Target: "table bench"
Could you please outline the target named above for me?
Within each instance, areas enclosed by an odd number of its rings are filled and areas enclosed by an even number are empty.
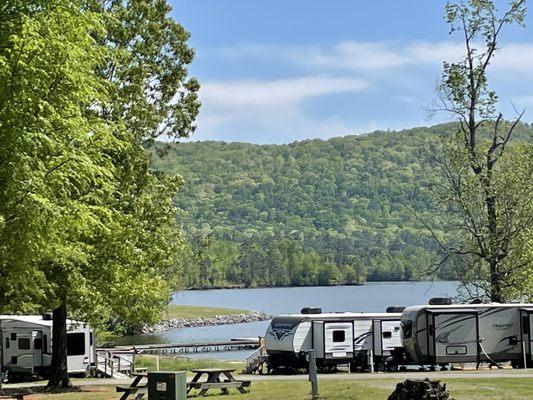
[[[195,374],[191,382],[187,384],[187,393],[194,389],[200,390],[198,396],[204,396],[211,389],[220,389],[223,394],[229,394],[229,388],[234,388],[243,394],[248,393],[245,389],[251,385],[251,381],[247,380],[236,380],[232,374],[236,369],[219,369],[213,368],[211,369],[200,369],[192,370]],[[200,378],[204,375],[208,376],[207,377],[206,381],[200,381]]]
[[[140,383],[142,379],[147,377],[148,373],[137,373],[131,375],[135,376],[133,381],[129,386],[123,385],[116,385],[116,393],[123,393],[119,400],[125,400],[130,399],[130,394],[136,400],[142,399],[147,393],[147,385]]]

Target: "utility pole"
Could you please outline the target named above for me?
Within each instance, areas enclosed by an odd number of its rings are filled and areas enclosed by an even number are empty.
[[[315,400],[319,399],[318,387],[317,370],[316,359],[314,349],[310,349],[308,353],[309,365],[309,380],[311,384],[312,399]]]

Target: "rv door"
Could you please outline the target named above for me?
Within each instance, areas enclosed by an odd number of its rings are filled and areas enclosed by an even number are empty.
[[[325,358],[342,359],[353,358],[353,348],[354,344],[353,339],[353,326],[352,322],[324,322],[324,348]]]
[[[525,357],[528,362],[533,362],[533,309],[522,309],[521,312],[522,341],[524,342]]]
[[[479,358],[478,351],[478,323],[476,310],[429,310],[428,317],[428,334],[430,354],[430,358],[435,364],[457,362],[477,362]]]
[[[43,366],[43,335],[42,331],[33,331],[32,333],[33,349],[33,362],[34,368],[38,368]]]

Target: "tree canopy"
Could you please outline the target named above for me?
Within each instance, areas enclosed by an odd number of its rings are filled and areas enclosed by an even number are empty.
[[[436,213],[434,188],[428,185],[431,176],[438,174],[437,167],[429,156],[442,137],[456,130],[456,124],[446,124],[427,128],[418,128],[397,132],[391,131],[322,140],[309,140],[283,145],[257,145],[241,143],[207,142],[183,143],[171,146],[166,157],[154,159],[154,168],[171,173],[179,171],[184,179],[184,185],[176,198],[189,249],[183,282],[185,286],[204,287],[236,285],[299,285],[353,283],[367,280],[407,280],[431,277],[431,267],[440,262],[440,248],[428,228],[433,227],[438,235],[451,230],[442,214]],[[514,141],[528,143],[532,129],[527,124],[519,124]],[[457,278],[453,264],[442,266],[437,273],[438,278]]]
[[[447,231],[454,236],[440,243],[445,255],[444,259],[453,258],[460,264],[459,275],[464,283],[480,289],[493,301],[502,302],[516,295],[517,278],[531,271],[531,264],[527,260],[523,240],[533,228],[533,216],[531,209],[533,190],[533,164],[530,158],[530,146],[518,146],[512,139],[525,111],[517,111],[512,121],[506,121],[502,113],[498,112],[498,95],[490,88],[488,74],[493,61],[497,57],[502,34],[506,25],[513,24],[524,26],[526,11],[526,0],[510,1],[506,9],[499,11],[493,1],[472,1],[449,3],[446,8],[446,17],[452,33],[458,32],[464,43],[464,56],[458,62],[445,62],[435,110],[446,112],[458,121],[457,128],[444,138],[440,155],[436,159],[444,181],[439,197],[446,220],[455,224]]]
[[[51,377],[49,387],[69,385],[66,363],[66,315],[95,324],[112,323],[116,326],[155,321],[169,299],[176,282],[182,240],[172,199],[181,183],[180,176],[169,176],[152,170],[146,146],[159,135],[175,138],[186,136],[194,129],[192,122],[198,110],[197,82],[187,77],[187,67],[194,53],[186,44],[188,33],[168,16],[170,8],[164,1],[99,2],[95,1],[27,1],[9,0],[0,9],[0,216],[0,312],[54,311]]]

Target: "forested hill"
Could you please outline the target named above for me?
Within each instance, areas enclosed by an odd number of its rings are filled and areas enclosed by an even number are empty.
[[[367,135],[342,137],[325,140],[309,140],[283,145],[261,145],[207,141],[172,145],[164,158],[154,157],[154,168],[181,174],[186,182],[175,199],[181,211],[180,219],[188,240],[188,254],[183,277],[185,285],[199,287],[238,285],[251,286],[353,283],[369,280],[408,280],[422,277],[426,269],[438,259],[436,245],[424,226],[424,220],[438,227],[438,221],[430,210],[430,195],[424,188],[428,171],[421,148],[451,128],[448,124],[428,128],[418,128],[397,132],[379,131]],[[531,129],[525,125],[520,127],[519,137]],[[451,278],[445,270],[440,272],[440,278]]]

